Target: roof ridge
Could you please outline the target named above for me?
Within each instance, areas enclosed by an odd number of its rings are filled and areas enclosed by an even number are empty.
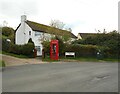
[[[27,20],[26,22],[32,29],[32,30],[41,32],[45,32],[46,33],[58,35],[62,36],[66,35],[73,38],[77,38],[76,37],[73,33],[66,30],[64,30],[50,26],[39,23],[32,21]]]
[[[54,27],[47,25],[39,23],[32,21],[28,20],[26,21],[32,22],[38,24],[45,26],[56,29],[64,31],[68,31],[69,32],[68,30],[65,30]]]

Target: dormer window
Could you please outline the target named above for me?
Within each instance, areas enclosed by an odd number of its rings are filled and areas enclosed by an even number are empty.
[[[29,35],[31,35],[31,31],[29,31]]]

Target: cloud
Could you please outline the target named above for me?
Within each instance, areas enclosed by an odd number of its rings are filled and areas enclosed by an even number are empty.
[[[48,24],[50,23],[51,19],[55,19],[59,20],[63,22],[68,26],[66,27],[71,27],[73,32],[74,33],[76,34],[80,32],[95,32],[95,29],[99,30],[97,29],[103,30],[105,27],[105,29],[111,31],[109,30],[117,29],[118,15],[117,5],[119,0],[0,0],[0,23],[3,19],[7,20],[10,25],[15,26],[17,27],[20,22],[20,16],[25,13],[27,16],[28,20],[31,20],[40,23],[49,25]]]
[[[36,8],[37,3],[32,0],[28,1],[24,0],[16,0],[18,1],[14,0],[2,0],[2,2],[0,4],[0,8],[1,14],[7,16],[11,17],[15,17],[24,13],[25,12],[31,14],[29,15],[36,14],[37,14],[38,10],[37,12],[37,6]]]

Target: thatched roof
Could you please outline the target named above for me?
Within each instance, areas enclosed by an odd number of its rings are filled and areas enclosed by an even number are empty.
[[[77,33],[82,37],[80,38],[84,39],[90,36],[94,36],[98,34],[99,33]]]
[[[64,30],[63,30],[49,26],[38,23],[32,21],[28,21],[27,19],[26,23],[33,29],[31,30],[41,32],[57,35],[62,36],[68,36],[72,38],[77,38],[74,34],[68,31]]]

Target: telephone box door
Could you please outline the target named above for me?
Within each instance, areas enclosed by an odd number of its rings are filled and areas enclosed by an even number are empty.
[[[58,60],[59,58],[59,49],[58,40],[51,40],[50,45],[50,56],[51,60]]]

